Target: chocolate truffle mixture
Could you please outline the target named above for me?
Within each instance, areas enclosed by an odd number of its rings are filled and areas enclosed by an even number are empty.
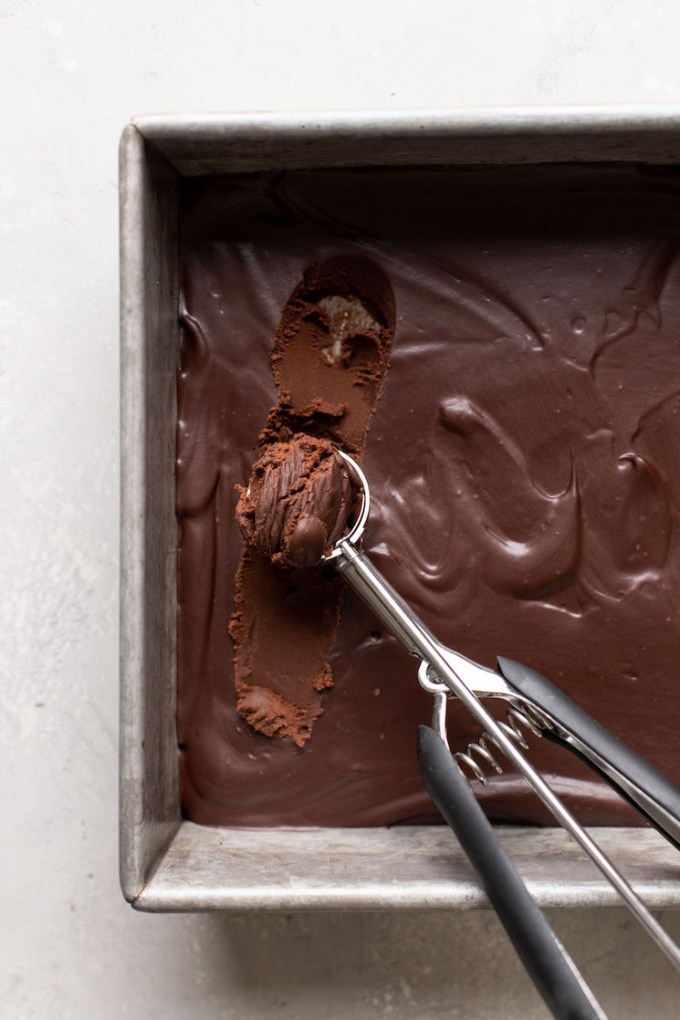
[[[247,488],[242,489],[236,513],[237,519],[246,542],[270,559],[273,564],[283,568],[316,566],[348,530],[354,511],[356,496],[348,469],[331,443],[299,434],[290,442],[270,445],[255,466]]]
[[[342,590],[338,581],[277,570],[286,559],[310,556],[316,524],[336,536],[350,495],[348,480],[333,455],[329,437],[357,454],[361,451],[385,371],[392,338],[392,294],[382,272],[366,260],[335,257],[309,268],[285,307],[271,357],[280,402],[271,411],[259,443],[266,449],[251,483],[257,491],[268,485],[273,500],[258,500],[258,507],[242,498],[240,520],[248,538],[257,540],[244,550],[238,573],[234,615],[229,631],[234,644],[234,677],[237,711],[249,726],[268,737],[289,738],[300,748],[310,739],[315,721],[323,711],[322,693],[334,683],[329,661],[338,623]],[[304,512],[321,489],[326,496],[322,521]],[[300,457],[305,461],[301,491],[288,492],[297,481]],[[304,428],[299,440],[292,445],[285,441]],[[329,438],[315,444],[310,434]],[[334,482],[340,482],[340,493],[332,491]],[[317,560],[327,543],[326,534]]]
[[[416,723],[430,719],[431,701],[418,687],[415,662],[343,585],[315,569],[276,569],[265,551],[245,550],[235,514],[238,490],[263,452],[300,434],[331,441],[362,459],[374,502],[364,544],[370,557],[443,642],[490,666],[498,653],[529,663],[566,690],[583,707],[679,783],[680,539],[680,262],[680,177],[674,168],[564,167],[461,170],[305,171],[198,181],[185,185],[182,212],[182,342],[179,399],[177,501],[179,526],[178,723],[183,811],[197,823],[233,825],[371,825],[437,820],[419,779],[415,753]],[[529,755],[584,824],[628,824],[640,818],[572,756],[534,738]],[[543,823],[547,816],[525,785],[509,771],[478,792],[492,819]],[[460,706],[451,705],[450,736],[455,749],[481,736]],[[293,508],[284,556],[303,513]]]

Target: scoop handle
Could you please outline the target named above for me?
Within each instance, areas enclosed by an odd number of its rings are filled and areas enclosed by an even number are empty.
[[[559,1020],[606,1020],[606,1016],[530,894],[487,819],[441,737],[428,726],[420,725],[418,735],[418,756],[421,774],[428,793],[459,840],[525,968],[553,1016]]]
[[[510,659],[499,657],[497,663],[499,672],[520,694],[558,725],[555,729],[548,727],[542,732],[545,737],[571,750],[604,779],[675,846],[680,850],[680,789],[654,766],[595,720],[562,691],[534,669]]]

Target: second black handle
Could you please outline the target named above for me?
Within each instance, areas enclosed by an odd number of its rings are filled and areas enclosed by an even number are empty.
[[[677,835],[680,816],[680,789],[654,766],[590,716],[567,695],[534,669],[504,657],[497,657],[498,671],[522,694],[549,713],[553,719],[594,751],[665,813],[666,817],[651,814],[643,799],[638,800],[586,756],[549,729],[543,731],[546,738],[566,747],[581,758],[654,826],[680,850],[680,840]]]

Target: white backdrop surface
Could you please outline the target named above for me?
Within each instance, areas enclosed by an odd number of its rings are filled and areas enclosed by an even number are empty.
[[[680,6],[632,0],[495,0],[469,5],[456,0],[343,0],[209,0],[191,5],[178,0],[96,3],[79,0],[0,0],[0,440],[3,540],[0,544],[0,733],[3,824],[0,834],[0,1015],[11,1018],[270,1018],[539,1018],[547,1015],[490,913],[442,914],[148,917],[136,914],[122,901],[117,879],[118,345],[117,142],[131,115],[148,112],[415,108],[501,104],[680,103]],[[680,1016],[680,980],[622,911],[554,912],[550,918],[614,1018]],[[668,913],[662,920],[680,939],[680,916]]]

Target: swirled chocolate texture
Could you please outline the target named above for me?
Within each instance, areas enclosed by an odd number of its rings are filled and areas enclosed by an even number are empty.
[[[310,429],[331,440],[354,388],[319,394],[323,360],[343,356],[332,325],[349,311],[327,286],[306,299],[307,322],[316,323],[312,356],[300,337],[294,370],[275,380],[282,311],[313,266],[338,258],[380,268],[394,295],[394,338],[389,368],[361,455],[375,501],[365,540],[369,555],[442,641],[488,666],[501,654],[533,665],[576,699],[586,710],[679,783],[680,631],[680,177],[674,168],[562,167],[462,170],[307,171],[197,181],[186,185],[182,215],[182,342],[179,396],[177,503],[179,525],[178,724],[183,811],[198,823],[233,825],[372,825],[437,820],[417,774],[415,725],[430,718],[431,700],[417,687],[416,664],[350,592],[345,592],[329,658],[335,686],[321,693],[322,709],[304,746],[258,733],[238,715],[229,629],[243,544],[234,515],[238,484],[246,485],[263,430],[273,442]],[[638,816],[570,754],[530,737],[530,757],[585,824],[636,824]],[[478,793],[494,820],[542,823],[548,819],[524,783],[509,770]],[[288,636],[285,661],[268,663],[273,673],[295,672],[313,652],[296,631]],[[481,735],[459,706],[451,706],[451,747],[461,748]],[[359,321],[380,311],[375,295],[352,295]],[[281,397],[299,385],[288,411]],[[286,596],[308,601],[308,591]]]

